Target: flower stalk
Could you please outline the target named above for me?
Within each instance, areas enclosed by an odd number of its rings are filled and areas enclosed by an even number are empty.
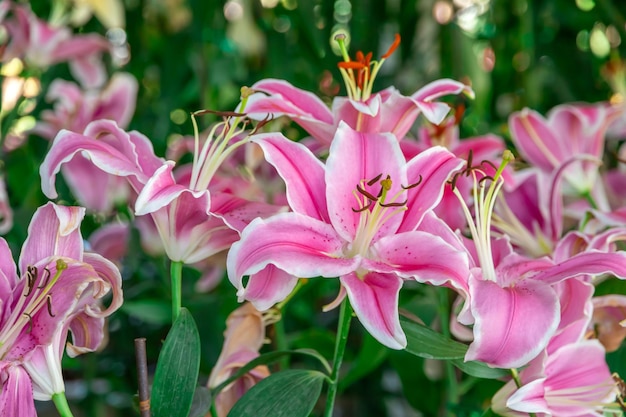
[[[328,391],[324,416],[327,417],[332,417],[333,410],[339,382],[339,373],[346,347],[352,314],[352,308],[347,297],[343,301],[341,305],[336,341],[333,362]]]

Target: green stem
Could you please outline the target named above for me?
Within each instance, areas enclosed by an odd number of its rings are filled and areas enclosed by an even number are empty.
[[[56,393],[52,395],[52,400],[56,407],[58,412],[61,417],[74,417],[71,411],[64,392],[59,392],[61,393]]]
[[[324,417],[332,417],[335,399],[338,390],[339,372],[345,351],[352,314],[352,309],[347,296],[343,301],[341,307],[338,326],[332,370],[329,384]]]
[[[180,313],[181,309],[181,297],[182,275],[182,267],[183,263],[180,261],[172,261],[170,269],[171,279],[172,312],[172,323],[174,323],[178,317]]]
[[[281,310],[281,319],[273,324],[274,330],[274,340],[277,351],[281,351],[288,350],[288,346],[286,338],[286,334]],[[279,360],[278,365],[279,369],[282,370],[289,368],[289,355],[286,355]]]
[[[517,369],[513,368],[511,369],[510,369],[513,380],[514,380],[517,387],[517,388],[521,388],[523,384],[522,383],[518,372]],[[529,413],[529,417],[536,417],[535,413]]]
[[[450,325],[449,327],[450,317],[450,312],[449,297],[447,288],[441,287],[436,289],[439,297],[439,315],[441,322],[442,334],[448,338],[451,338]],[[456,405],[459,401],[459,394],[455,368],[451,361],[445,361],[445,369],[448,385],[446,392],[446,408],[450,405]]]

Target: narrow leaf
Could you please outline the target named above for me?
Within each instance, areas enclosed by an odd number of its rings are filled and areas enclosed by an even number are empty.
[[[271,352],[263,354],[249,362],[245,365],[237,370],[233,375],[212,390],[214,396],[218,394],[221,390],[259,365],[268,365],[277,361],[286,356],[294,354],[300,354],[313,357],[319,360],[322,364],[329,375],[330,373],[330,367],[325,358],[322,357],[317,351],[310,349],[298,349],[294,350],[288,350]]]
[[[320,395],[323,383],[327,377],[318,371],[306,370],[287,370],[273,374],[262,380],[250,389],[235,405],[231,410],[227,417],[308,417],[315,405]]]
[[[504,377],[510,375],[510,370],[503,369],[497,368],[492,368],[482,362],[478,361],[471,361],[465,362],[462,360],[453,360],[452,363],[458,368],[465,373],[472,376],[485,379],[496,379]]]
[[[425,326],[400,316],[401,326],[405,332],[407,339],[407,344],[406,351],[417,356],[429,359],[460,359],[464,358],[468,347],[465,345],[448,338],[441,334]]]
[[[151,395],[151,408],[153,417],[188,417],[193,399],[199,371],[200,359],[200,339],[194,319],[187,309],[182,308],[179,316],[173,325],[165,341],[158,360]]]

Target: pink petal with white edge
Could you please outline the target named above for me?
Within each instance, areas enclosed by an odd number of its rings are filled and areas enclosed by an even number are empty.
[[[428,121],[434,124],[438,124],[442,123],[445,118],[450,111],[450,107],[447,103],[434,102],[416,101],[415,103],[421,112]]]
[[[27,238],[23,245],[19,261],[20,272],[25,273],[28,265],[34,265],[51,256],[60,256],[80,260],[83,255],[83,242],[80,230],[80,225],[84,217],[85,209],[81,207],[73,207],[59,206],[50,202],[37,209],[29,225]]]
[[[252,141],[260,145],[268,162],[274,166],[285,182],[287,198],[292,211],[329,223],[329,217],[326,202],[325,168],[321,161],[308,149],[304,146],[286,138],[281,134],[271,133],[253,136]]]
[[[425,213],[435,207],[441,200],[447,182],[453,173],[463,167],[465,162],[443,147],[437,146],[428,149],[410,160],[407,167],[407,177],[408,185],[420,183],[408,191],[407,210],[404,214],[403,221],[398,230],[399,232],[413,230],[420,224]]]
[[[515,286],[502,288],[497,283],[470,276],[470,295],[471,311],[475,319],[474,330],[475,337],[466,354],[465,361],[479,360],[496,367],[505,368],[517,368],[525,365],[543,350],[558,327],[560,309],[558,296],[550,285],[528,279],[517,282]]]
[[[254,274],[250,275],[247,285],[238,289],[237,295],[240,302],[246,300],[251,302],[258,311],[263,311],[267,310],[277,303],[285,299],[293,290],[297,284],[298,278],[282,270],[271,264]]]
[[[606,253],[593,250],[591,251],[578,254],[548,269],[542,271],[531,277],[536,280],[552,284],[559,282],[565,279],[585,275],[589,275],[596,276],[604,274],[612,274],[621,279],[626,279],[626,253],[622,252]]]
[[[285,213],[274,216],[269,219],[256,219],[241,233],[241,240],[233,244],[228,254],[227,265],[229,279],[235,287],[242,288],[242,276],[257,273],[271,264],[294,276],[308,278],[320,276],[327,277],[336,277],[354,271],[362,260],[358,257],[347,259],[343,258],[343,250],[346,242],[339,237],[331,225],[296,213]]]
[[[94,317],[107,317],[119,308],[123,304],[122,279],[119,270],[111,261],[96,253],[84,253],[83,261],[92,267],[102,281],[99,288],[94,289],[92,296],[96,299],[99,299],[111,292],[112,297],[107,308],[103,312],[100,309],[91,311],[88,306],[86,310],[88,314]]]
[[[520,153],[528,162],[544,171],[549,172],[556,168],[567,159],[570,152],[564,148],[564,142],[559,140],[549,122],[537,112],[530,109],[526,108],[521,111],[513,113],[509,118],[509,127],[513,141]]]
[[[614,400],[616,393],[616,388],[605,360],[605,352],[598,340],[587,340],[574,344],[566,345],[547,358],[544,377],[524,385],[511,395],[507,402],[507,406],[514,410],[525,412],[540,412],[556,416],[602,416],[602,406],[607,406]]]
[[[456,289],[466,296],[469,290],[467,282],[469,274],[469,259],[465,252],[454,248],[438,236],[419,231],[414,231],[383,237],[372,246],[372,252],[376,254],[376,260],[365,260],[363,267],[381,272],[395,273],[405,278],[411,278],[420,282],[438,286],[445,285]]]
[[[470,86],[451,79],[440,79],[429,83],[414,93],[411,97],[412,99],[422,101],[429,101],[448,95],[454,95],[463,93],[469,97],[474,99],[474,93]]]
[[[391,134],[378,134],[357,132],[341,121],[331,145],[326,165],[326,199],[328,203],[328,210],[332,224],[343,238],[348,241],[353,241],[362,214],[353,211],[360,208],[355,193],[362,201],[364,197],[356,191],[356,187],[364,180],[369,181],[380,175],[383,180],[388,174],[393,182],[385,203],[390,203],[392,197],[397,195],[395,202],[404,201],[406,193],[401,187],[407,183],[406,168],[406,162],[403,156],[396,138]],[[401,220],[401,216],[394,216],[381,226],[377,234],[383,236],[395,232]],[[363,186],[370,194],[377,196],[381,187],[381,183],[377,182],[371,186]]]
[[[175,165],[174,161],[167,161],[164,165],[159,168],[148,180],[139,194],[135,203],[135,213],[137,216],[152,213],[170,204],[183,193],[190,193],[195,198],[203,201],[206,205],[205,213],[208,213],[210,208],[210,195],[208,190],[199,191],[195,191],[176,183],[172,172]]]
[[[278,213],[287,211],[287,206],[278,206],[260,202],[256,202],[247,200],[228,193],[212,193],[210,210],[213,215],[222,219],[227,226],[240,233],[245,227],[257,217],[266,218]]]
[[[406,337],[400,325],[398,310],[398,299],[403,280],[394,274],[384,274],[373,272],[369,272],[360,278],[355,272],[341,276],[341,282],[347,292],[348,297],[356,315],[368,332],[382,344],[393,349],[402,349],[406,347],[407,343]]]
[[[3,382],[0,394],[0,410],[2,410],[2,416],[37,417],[34,403],[32,383],[30,378],[27,373],[22,367],[10,362],[0,362],[0,377]]]
[[[307,91],[296,88],[291,84],[283,80],[273,79],[265,79],[254,84],[251,88],[272,95],[280,95],[283,103],[287,106],[291,107],[292,110],[284,113],[290,116],[299,114],[309,116],[314,119],[333,125],[333,117],[327,105],[315,95]],[[247,106],[245,112],[250,111]]]

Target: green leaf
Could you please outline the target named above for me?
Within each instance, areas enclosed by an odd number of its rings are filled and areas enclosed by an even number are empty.
[[[131,316],[135,317],[149,324],[164,325],[171,321],[171,307],[169,303],[161,300],[157,300],[145,299],[147,300],[128,301],[123,304],[120,310]]]
[[[463,359],[468,348],[466,345],[448,338],[437,332],[425,326],[405,318],[401,316],[400,321],[407,338],[407,344],[406,351],[417,356],[429,359]]]
[[[309,370],[287,370],[273,374],[262,380],[250,389],[235,405],[231,410],[227,417],[308,417],[315,405],[320,395],[323,383],[327,377],[320,372]]]
[[[153,417],[188,417],[191,408],[199,371],[200,359],[200,339],[194,319],[186,308],[182,308],[179,316],[173,325],[160,352],[151,393],[151,408]]]
[[[329,365],[325,358],[320,355],[317,351],[310,349],[298,349],[294,350],[288,350],[271,352],[263,354],[247,363],[247,364],[240,368],[230,377],[212,390],[214,396],[227,386],[250,371],[251,370],[260,365],[267,365],[275,362],[281,359],[282,357],[294,354],[300,354],[313,357],[319,360],[330,375],[331,370]]]
[[[204,417],[209,413],[211,405],[211,391],[206,387],[198,386],[195,391],[189,417]]]
[[[465,373],[472,376],[485,379],[496,379],[501,378],[506,376],[510,376],[510,370],[497,368],[492,368],[482,362],[478,361],[473,361],[465,362],[461,359],[462,360],[453,360],[452,363],[458,368]]]

